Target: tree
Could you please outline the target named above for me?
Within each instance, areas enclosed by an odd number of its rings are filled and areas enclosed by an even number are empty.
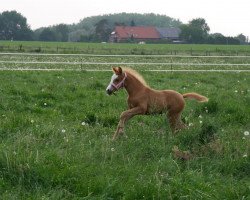
[[[41,33],[39,37],[39,40],[42,41],[56,41],[56,36],[55,32],[50,29],[52,28],[44,28],[44,29]]]
[[[97,37],[100,41],[108,41],[110,33],[111,33],[111,29],[108,24],[108,20],[107,19],[103,19],[101,20],[95,24],[95,33]]]
[[[125,26],[127,25],[123,22],[115,22],[114,25],[117,26]]]
[[[207,35],[210,30],[210,29],[205,20],[206,19],[200,18],[196,18],[198,19],[192,19],[194,20],[190,21],[190,24],[191,26],[201,30],[205,36],[206,35]]]
[[[136,26],[136,25],[133,19],[132,21],[131,19],[130,26],[134,27],[132,26]]]
[[[57,41],[61,41],[65,42],[68,41],[69,28],[68,27],[66,24],[60,24],[55,26],[56,38]]]
[[[206,19],[200,18],[196,18],[198,19],[194,19],[187,24],[182,25],[180,26],[181,30],[181,38],[190,43],[204,43],[206,40],[208,36],[208,31],[209,33],[210,29],[205,20]]]
[[[213,33],[215,34],[210,34],[207,39],[207,43],[212,44],[225,44],[236,45],[240,44],[240,40],[236,37],[226,37],[223,35],[219,33]]]
[[[207,43],[212,44],[227,44],[227,40],[226,37],[219,33],[213,33],[215,34],[210,34],[207,39]]]
[[[6,11],[1,14],[0,15],[0,40],[32,40],[33,38],[33,32],[30,28],[27,23],[27,19],[20,14],[15,11]]]
[[[240,34],[236,37],[240,42],[240,44],[246,44],[247,42],[247,37],[245,36],[246,35]]]

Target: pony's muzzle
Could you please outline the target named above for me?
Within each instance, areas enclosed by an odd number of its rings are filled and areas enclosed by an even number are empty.
[[[109,96],[110,95],[114,92],[110,89],[107,89],[106,92]]]

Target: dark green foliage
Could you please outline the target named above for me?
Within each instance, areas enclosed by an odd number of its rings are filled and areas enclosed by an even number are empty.
[[[15,11],[6,11],[1,13],[0,14],[0,40],[27,40],[25,41],[33,40],[33,33],[27,23],[27,19],[19,13]]]
[[[50,29],[52,28],[47,28],[43,29],[43,30],[39,36],[39,40],[42,41],[56,41],[56,35],[54,31],[52,30]]]
[[[193,43],[198,44],[205,43],[207,36],[208,38],[208,33],[210,30],[210,29],[205,20],[206,19],[199,18],[191,20],[188,24],[187,24],[180,26],[181,30],[181,38],[185,41],[189,43]]]
[[[117,118],[113,116],[107,116],[101,120],[101,124],[102,123],[104,127],[115,127],[117,124],[118,118]]]
[[[97,122],[97,118],[95,114],[93,113],[88,113],[85,118],[85,122],[91,125],[93,125]]]
[[[213,140],[215,140],[215,135],[218,129],[214,124],[214,122],[212,123],[204,122],[202,125],[201,130],[198,136],[198,139],[201,144],[205,144],[211,142]]]

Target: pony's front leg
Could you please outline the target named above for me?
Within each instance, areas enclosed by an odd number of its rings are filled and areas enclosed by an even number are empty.
[[[131,109],[130,109],[126,111],[122,112],[121,117],[120,115],[120,120],[117,127],[115,134],[113,136],[113,140],[115,140],[118,136],[124,132],[124,127],[127,121],[131,118],[136,115],[145,114],[146,111],[147,110],[141,107],[136,107]]]

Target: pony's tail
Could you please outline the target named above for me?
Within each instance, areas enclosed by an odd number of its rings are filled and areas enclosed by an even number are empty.
[[[182,98],[187,98],[194,99],[200,102],[208,102],[208,98],[199,94],[195,93],[186,93],[182,95],[184,97]]]

